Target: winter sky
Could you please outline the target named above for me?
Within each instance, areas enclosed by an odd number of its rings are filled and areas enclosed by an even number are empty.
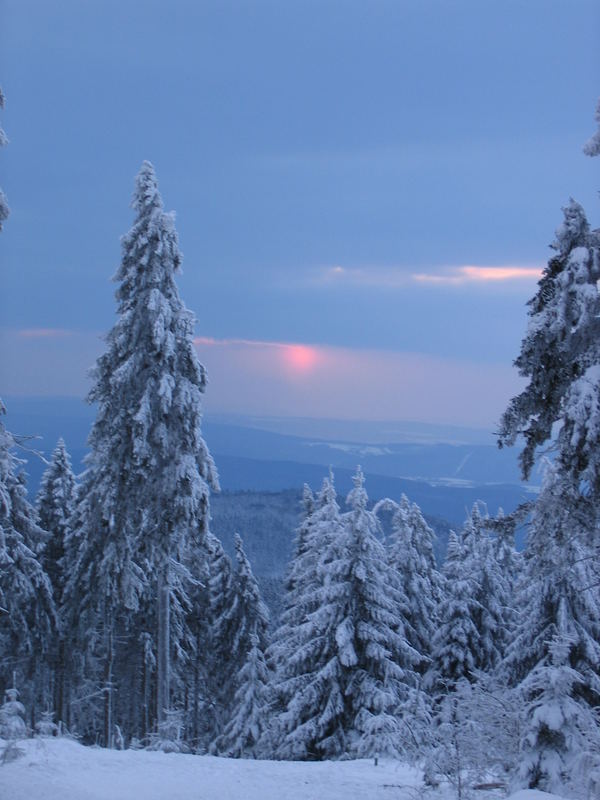
[[[585,205],[593,225],[598,225],[599,165],[582,154],[581,146],[594,130],[594,109],[600,90],[600,7],[596,0],[339,0],[0,0],[0,80],[8,102],[1,120],[11,142],[0,154],[0,181],[13,211],[0,238],[2,285],[0,297],[0,395],[85,395],[87,369],[102,349],[101,335],[114,323],[114,287],[109,280],[120,260],[119,238],[131,225],[130,199],[134,177],[143,159],[154,162],[167,210],[175,209],[185,270],[178,283],[185,302],[197,314],[198,351],[210,374],[206,411],[374,419],[408,419],[492,427],[519,383],[511,364],[525,328],[525,308],[570,195]]]

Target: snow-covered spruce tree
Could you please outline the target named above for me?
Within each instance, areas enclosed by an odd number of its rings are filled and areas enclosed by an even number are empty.
[[[488,523],[489,517],[482,515],[479,504],[475,503],[463,527],[460,537],[451,536],[444,571],[446,579],[446,591],[441,616],[441,624],[433,643],[433,664],[427,682],[438,682],[443,694],[445,686],[451,690],[453,682],[463,677],[475,682],[477,673],[493,673],[500,662],[511,633],[510,627],[514,612],[510,581],[504,573],[505,566],[498,561],[498,553],[507,558],[505,543],[500,550],[497,540],[491,537],[488,525],[492,528],[496,521]]]
[[[480,592],[474,576],[465,570],[466,550],[464,542],[452,531],[449,537],[446,559],[443,568],[443,575],[445,579],[445,594],[441,611],[439,628],[433,639],[432,648],[432,661],[425,680],[435,696],[442,696],[450,692],[458,681],[463,678],[470,679],[479,663],[481,646],[479,633],[476,622],[480,609],[476,597]]]
[[[264,742],[263,749],[285,759],[315,759],[339,756],[345,752],[346,744],[343,667],[339,658],[336,631],[338,610],[335,606],[337,588],[332,587],[328,565],[343,545],[345,533],[331,472],[316,499],[304,490],[304,517],[298,532],[295,555],[288,575],[285,608],[280,625],[274,635],[269,657],[275,673],[271,684],[270,711],[273,719],[271,742]]]
[[[90,449],[79,516],[81,520],[79,562],[65,593],[80,622],[91,629],[104,628],[104,685],[111,686],[114,648],[122,644],[115,639],[115,626],[120,620],[126,633],[139,606],[142,593],[155,604],[157,655],[157,716],[159,725],[164,721],[171,702],[170,681],[172,643],[170,624],[173,578],[183,560],[191,531],[200,538],[206,533],[209,516],[209,489],[218,485],[215,467],[201,434],[202,398],[207,378],[193,347],[193,318],[180,299],[174,280],[181,262],[173,216],[164,212],[153,166],[145,161],[137,177],[132,205],[136,215],[134,225],[122,241],[122,261],[115,278],[119,285],[116,293],[119,319],[107,337],[107,350],[98,360],[92,374],[95,383],[87,399],[98,404],[98,414],[89,438]],[[109,745],[112,735],[110,702],[106,704],[104,742]]]
[[[517,605],[517,590],[521,577],[523,559],[521,553],[516,550],[515,537],[517,525],[525,519],[532,505],[528,502],[518,507],[512,514],[506,516],[500,507],[496,517],[486,520],[487,528],[496,536],[493,542],[494,556],[498,578],[497,589],[498,604],[502,610],[503,628],[500,632],[499,645],[503,657],[506,652],[508,644],[513,638],[518,616]]]
[[[309,553],[312,520],[312,516],[315,510],[315,499],[312,491],[308,485],[304,483],[302,501],[303,510],[301,523],[297,529],[294,547],[294,555],[285,579],[284,586],[286,598],[284,616],[291,610],[297,611],[300,596],[296,597],[296,588],[299,596],[302,592],[302,588],[306,574],[305,556]],[[309,560],[314,559],[316,553],[312,552],[307,556]],[[330,473],[329,483],[333,488],[333,475]]]
[[[439,623],[438,616],[440,610],[443,593],[443,582],[442,577],[436,566],[433,545],[435,534],[425,520],[418,505],[410,502],[406,496],[402,495],[400,504],[395,506],[388,546],[388,560],[390,565],[397,573],[406,598],[405,629],[408,640],[412,647],[424,656],[424,660],[419,666],[419,672],[425,672],[431,652],[431,644]]]
[[[430,781],[446,776],[462,793],[465,777],[482,780],[487,770],[500,774],[515,760],[519,728],[518,705],[508,691],[506,674],[498,669],[513,630],[515,615],[510,579],[504,575],[504,566],[513,564],[510,536],[514,533],[514,521],[489,520],[475,504],[459,538],[451,534],[444,571],[447,586],[441,614],[442,623],[434,641],[433,663],[426,679],[434,694],[434,723],[427,731],[427,774]],[[489,527],[497,531],[495,540],[490,536]]]
[[[303,490],[301,522],[296,532],[294,554],[285,578],[284,587],[284,609],[269,652],[269,657],[277,671],[285,670],[290,652],[295,649],[294,637],[298,634],[299,626],[307,614],[316,608],[315,591],[318,585],[317,564],[325,546],[325,538],[323,534],[323,519],[331,519],[333,527],[338,522],[340,513],[336,498],[333,477],[331,473],[324,481],[320,496],[316,500],[309,486],[305,483]],[[319,531],[317,540],[313,541],[314,522],[318,522]],[[318,518],[312,519],[318,506],[319,511]]]
[[[363,474],[359,469],[354,479],[355,487],[348,497],[349,512],[341,517],[331,479],[326,480],[311,518],[306,560],[313,547],[318,555],[307,574],[305,610],[297,625],[297,635],[287,638],[287,668],[279,671],[277,688],[288,698],[285,709],[279,716],[275,730],[281,742],[276,754],[282,758],[326,758],[403,752],[409,732],[402,720],[403,712],[414,716],[417,681],[415,667],[423,658],[407,642],[405,632],[406,597],[401,590],[397,574],[388,566],[384,546],[377,537],[379,526],[377,518],[369,509]]]
[[[289,657],[296,647],[296,638],[305,615],[315,608],[315,591],[317,584],[316,564],[319,556],[318,549],[311,539],[313,521],[312,517],[316,507],[316,501],[312,491],[305,483],[303,489],[301,522],[297,529],[294,544],[294,553],[284,580],[283,609],[278,626],[273,634],[267,656],[273,675],[269,688],[269,697],[268,701],[272,715],[277,716],[284,710],[290,698],[289,694],[285,689],[280,696],[275,687],[279,685],[279,679],[285,681],[293,675],[289,668]],[[333,477],[330,473],[329,479],[334,498]],[[336,503],[334,512],[339,520],[339,508]],[[327,494],[324,485],[321,495],[322,501]]]
[[[592,157],[600,155],[600,99],[596,109],[595,118],[598,125],[597,130],[584,146],[584,153]]]
[[[316,585],[316,562],[319,556],[310,538],[312,530],[312,516],[315,510],[317,501],[308,485],[304,484],[303,491],[301,521],[296,531],[293,555],[284,579],[283,609],[268,652],[268,659],[274,672],[282,677],[287,666],[289,654],[295,647],[293,640],[298,632],[298,627],[308,610],[313,610],[315,606],[314,591]],[[277,701],[273,695],[270,700],[274,712],[279,712],[284,708],[287,700],[280,697]],[[313,590],[304,591],[309,581],[313,581]],[[270,689],[274,687],[276,681],[272,681]],[[338,519],[339,508],[336,504]],[[322,491],[321,498],[325,497]]]
[[[266,693],[269,680],[269,673],[259,635],[253,632],[249,636],[250,648],[246,656],[245,662],[237,676],[237,686],[229,719],[219,740],[219,751],[223,754],[232,757],[258,757],[260,743],[265,740],[263,735],[268,721],[267,716]]]
[[[36,506],[39,525],[48,533],[40,558],[43,567],[51,582],[55,601],[57,608],[61,607],[65,582],[65,570],[70,566],[65,563],[65,542],[69,534],[69,522],[74,511],[77,487],[69,456],[62,437],[57,444],[48,467],[44,473],[36,501]],[[67,706],[68,700],[65,695],[65,646],[64,637],[60,621],[50,657],[50,665],[53,675],[53,705],[55,716],[58,721],[67,722]]]
[[[236,561],[236,568],[233,578],[233,602],[230,608],[225,611],[224,618],[229,624],[230,638],[230,662],[232,667],[240,669],[245,662],[247,654],[250,649],[250,638],[253,634],[258,637],[259,645],[264,651],[267,645],[267,635],[269,620],[268,610],[261,599],[257,582],[254,576],[248,559],[244,551],[241,537],[237,533],[234,538],[234,542]]]
[[[6,196],[0,187],[0,231],[2,230],[3,224],[9,215],[9,209]],[[8,143],[8,140],[4,131],[0,125],[0,148]],[[0,110],[4,108],[5,104],[5,97],[0,86]]]
[[[390,754],[404,753],[410,734],[401,719],[403,713],[412,718],[418,713],[417,680],[415,669],[422,661],[423,656],[408,644],[406,633],[407,598],[394,571],[388,565],[384,546],[377,537],[379,523],[374,513],[368,509],[368,498],[364,485],[364,476],[359,466],[354,479],[354,487],[346,498],[350,510],[345,518],[346,542],[340,553],[337,549],[329,567],[334,577],[340,578],[342,617],[336,631],[340,660],[347,671],[344,692],[349,723],[349,751],[358,756],[368,756],[378,752]]]
[[[523,579],[518,604],[520,611],[516,634],[505,659],[505,669],[523,699],[525,717],[522,728],[522,750],[526,757],[519,775],[520,784],[525,788],[556,790],[559,777],[567,789],[576,773],[575,761],[582,755],[583,742],[597,740],[600,732],[593,720],[592,709],[600,704],[600,572],[596,560],[590,557],[585,538],[578,529],[586,530],[591,521],[573,511],[577,501],[570,495],[575,491],[570,481],[564,479],[559,465],[547,464],[543,487],[536,504],[528,536]]]
[[[6,410],[0,399],[0,653],[4,654],[0,662],[0,693],[13,684],[15,673],[23,690],[23,696],[34,718],[37,706],[44,705],[50,699],[45,696],[44,676],[42,672],[56,630],[56,617],[51,584],[38,559],[37,550],[45,535],[37,523],[34,509],[28,501],[21,460],[14,455],[15,438],[6,430],[1,418]]]
[[[206,725],[206,738],[204,745],[212,744],[221,733],[227,720],[227,713],[232,696],[230,680],[224,679],[224,665],[228,664],[230,650],[229,629],[224,623],[224,618],[227,611],[234,604],[233,569],[230,558],[225,552],[218,538],[211,535],[207,543],[209,556],[208,573],[208,587],[209,593],[208,602],[209,642],[206,655],[206,688],[204,709]]]
[[[569,667],[583,680],[560,680],[556,684],[585,707],[598,703],[598,619],[597,564],[600,499],[600,297],[596,286],[600,273],[600,231],[591,231],[582,207],[571,200],[553,246],[557,254],[549,262],[534,298],[530,301],[529,324],[516,365],[529,382],[525,390],[511,402],[501,421],[500,444],[514,444],[522,432],[526,440],[521,460],[524,476],[530,473],[538,447],[551,442],[556,453],[554,465],[547,467],[543,488],[537,500],[527,542],[522,619],[514,646],[509,650],[507,661],[513,669],[513,678],[527,694],[528,735],[547,751],[545,756],[536,756],[537,764],[564,761],[574,755],[578,745],[571,735],[562,743],[555,736],[534,736],[535,721],[547,716],[538,706],[539,671],[530,681],[529,674],[546,666],[548,670]],[[550,785],[548,775],[529,770],[529,777],[520,776],[524,785]],[[554,640],[568,655],[553,656],[549,646]],[[598,155],[594,137],[586,148],[590,155]]]
[[[84,475],[84,481],[79,485],[74,512],[70,518],[64,545],[65,581],[61,606],[58,612],[62,632],[65,638],[65,663],[66,683],[69,688],[69,703],[66,708],[65,725],[88,742],[97,742],[112,729],[114,649],[112,645],[112,631],[123,622],[118,597],[107,590],[113,585],[107,570],[110,559],[115,557],[114,543],[108,548],[105,562],[100,537],[94,535],[94,526],[85,527],[89,517],[88,500],[92,500]],[[137,565],[131,568],[140,586],[142,577]],[[124,558],[123,563],[115,565],[114,573],[118,574],[120,567],[130,568]]]
[[[75,477],[72,470],[71,461],[63,439],[60,438],[53,452],[50,463],[43,475],[36,500],[38,523],[47,535],[41,554],[41,560],[51,582],[56,602],[60,604],[65,584],[64,563],[65,543],[69,530],[69,522],[74,510],[77,490]]]
[[[557,459],[565,476],[569,475],[574,484],[581,484],[582,498],[600,493],[600,328],[600,298],[596,284],[600,276],[599,231],[591,231],[582,207],[572,199],[564,209],[564,221],[558,229],[552,246],[556,253],[548,262],[536,294],[529,302],[529,326],[515,364],[522,376],[530,380],[521,394],[512,399],[501,420],[499,446],[513,445],[521,434],[525,439],[525,446],[520,457],[523,477],[528,478],[533,466],[537,449],[551,440],[555,423],[561,423],[556,439]]]
[[[244,667],[248,662],[248,656],[253,647],[252,641],[253,637],[257,640],[256,646],[262,655],[263,660],[267,647],[268,611],[261,599],[257,583],[244,550],[241,538],[236,534],[234,538],[236,561],[236,569],[232,579],[230,598],[231,602],[224,608],[220,617],[216,622],[216,635],[222,645],[226,644],[227,652],[226,660],[221,665],[221,680],[227,691],[222,700],[225,712],[226,726],[223,734],[216,739],[213,749],[215,752],[240,754],[239,749],[240,737],[244,738],[240,726],[247,711],[242,711],[237,703],[245,703],[245,692],[237,693],[240,686],[240,677]],[[256,679],[248,668],[245,673],[245,680]],[[256,741],[247,740],[247,745],[255,745]],[[257,687],[251,689],[247,686],[245,690],[255,692]]]
[[[600,740],[593,711],[576,701],[576,686],[582,684],[583,676],[570,666],[572,648],[574,643],[569,636],[561,632],[556,634],[548,646],[548,656],[527,675],[520,688],[526,700],[525,713],[525,733],[521,740],[520,765],[516,785],[562,794],[566,790],[574,791],[578,795],[591,797],[586,785],[589,774],[583,775],[579,767],[591,768],[598,775],[598,763],[591,765],[585,756]]]
[[[201,541],[193,547],[186,561],[192,579],[188,583],[187,589],[188,611],[186,615],[187,638],[189,642],[187,656],[188,665],[183,671],[186,678],[184,688],[186,712],[186,739],[195,752],[205,752],[215,735],[214,714],[214,702],[216,698],[209,683],[213,659],[210,595],[210,572],[215,552],[223,550],[216,538],[209,530]]]
[[[477,502],[465,523],[462,534],[463,542],[466,550],[464,568],[475,580],[478,592],[474,599],[479,603],[475,613],[475,622],[479,635],[480,646],[476,666],[479,671],[491,673],[496,669],[504,653],[505,646],[512,633],[509,629],[512,612],[512,602],[508,582],[496,557],[496,542],[491,536],[487,527],[488,514],[483,515]]]

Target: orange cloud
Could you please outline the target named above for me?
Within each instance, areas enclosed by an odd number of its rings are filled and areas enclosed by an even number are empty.
[[[514,265],[492,266],[483,266],[469,265],[440,268],[434,272],[415,273],[404,268],[378,267],[347,268],[338,265],[324,269],[319,272],[316,282],[322,285],[342,285],[392,289],[404,287],[412,283],[425,283],[441,285],[480,284],[529,280],[540,280],[542,268],[535,266],[518,266]]]
[[[510,266],[461,266],[449,270],[445,273],[417,273],[412,275],[413,280],[423,283],[446,284],[462,284],[470,282],[482,283],[491,282],[500,282],[518,280],[539,280],[542,274],[542,268],[538,267]]]

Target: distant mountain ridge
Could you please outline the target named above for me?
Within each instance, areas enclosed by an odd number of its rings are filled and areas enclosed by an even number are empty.
[[[332,438],[304,437],[253,427],[258,421],[249,417],[247,428],[238,417],[234,425],[221,417],[215,422],[208,416],[204,423],[204,436],[219,468],[222,488],[229,491],[245,490],[262,491],[300,490],[305,482],[317,488],[330,465],[335,470],[338,489],[343,496],[351,488],[351,476],[359,462],[365,472],[369,494],[373,499],[389,496],[398,499],[404,492],[428,514],[445,519],[458,526],[475,500],[484,500],[493,514],[501,506],[509,512],[533,490],[519,481],[516,452],[474,442],[422,441],[424,434],[444,439],[442,427],[416,423],[367,423],[324,420],[291,420],[291,426],[333,437],[338,433],[352,436],[352,430],[381,434],[381,430],[401,430],[406,438],[415,425],[417,442],[359,442]],[[72,457],[75,471],[82,471],[87,438],[96,411],[77,398],[31,398],[6,398],[8,429],[20,435],[38,434],[43,438],[29,444],[49,456],[59,436],[64,438]],[[35,494],[45,464],[33,454],[26,465],[31,493]],[[468,430],[448,428],[448,439],[460,432],[468,439]],[[280,428],[284,420],[263,420],[262,424]],[[473,431],[474,440],[483,435],[481,431]]]
[[[413,423],[386,423],[382,425],[321,420],[294,420],[291,428],[322,436],[288,435],[279,430],[285,420],[264,420],[235,418],[233,422],[219,416],[215,422],[208,418],[204,420],[203,433],[219,469],[222,492],[211,497],[212,529],[233,557],[233,534],[239,532],[274,619],[279,615],[283,587],[283,577],[293,551],[294,535],[300,519],[302,486],[307,483],[317,492],[331,465],[341,506],[352,485],[352,477],[359,462],[365,470],[367,492],[372,502],[387,496],[398,501],[403,493],[419,505],[437,535],[436,554],[440,561],[445,553],[450,526],[459,529],[474,501],[483,500],[494,515],[500,506],[509,513],[535,489],[520,482],[515,452],[499,450],[482,440],[481,431],[474,431],[471,439],[465,430],[449,429],[446,433],[438,426],[415,425],[415,441],[387,442],[380,440],[386,431],[400,431],[409,440]],[[82,472],[87,439],[96,411],[75,398],[10,398],[6,398],[8,430],[20,436],[40,436],[24,445],[49,457],[60,435],[65,439],[76,472]],[[30,496],[34,499],[45,464],[38,456],[24,452]],[[355,441],[359,433],[370,434],[370,442]],[[256,427],[259,423],[276,430]]]

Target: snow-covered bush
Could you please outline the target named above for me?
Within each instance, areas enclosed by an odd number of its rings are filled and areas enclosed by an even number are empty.
[[[158,730],[150,735],[150,742],[147,748],[148,750],[159,751],[167,753],[185,753],[189,752],[189,748],[183,737],[183,714],[181,710],[170,709],[166,711],[164,720],[158,724]]]
[[[47,738],[57,735],[58,731],[58,727],[53,719],[55,713],[51,711],[43,711],[41,714],[41,718],[35,725],[36,732],[40,737]]]

